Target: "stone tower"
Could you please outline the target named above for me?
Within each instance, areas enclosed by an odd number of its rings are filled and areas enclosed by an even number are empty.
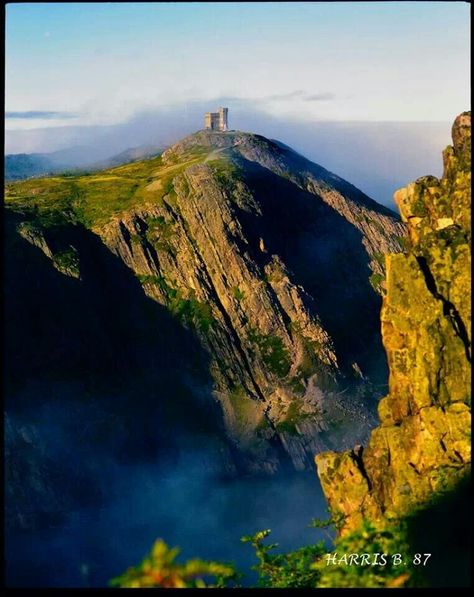
[[[223,132],[228,130],[228,108],[220,107],[218,112],[209,112],[205,114],[205,129],[219,131]]]

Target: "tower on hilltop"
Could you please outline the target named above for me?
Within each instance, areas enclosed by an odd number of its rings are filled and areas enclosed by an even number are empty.
[[[205,129],[219,131],[223,132],[228,130],[228,108],[220,107],[218,112],[209,112],[205,113]]]

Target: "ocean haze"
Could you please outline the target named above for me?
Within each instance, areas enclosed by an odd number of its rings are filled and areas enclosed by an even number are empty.
[[[229,105],[229,122],[232,129],[254,132],[287,144],[310,159],[348,180],[378,202],[396,209],[392,198],[395,190],[415,179],[428,173],[437,176],[442,175],[442,163],[439,157],[439,148],[450,143],[450,122],[418,122],[304,121],[293,118],[279,118],[251,108],[245,101],[234,108],[228,98],[218,98],[207,102],[196,102],[139,112],[121,124],[102,126],[68,126],[6,131],[6,154],[68,151],[73,147],[79,164],[106,159],[132,147],[147,145],[164,146],[170,145],[186,135],[202,128],[204,112],[222,105]]]

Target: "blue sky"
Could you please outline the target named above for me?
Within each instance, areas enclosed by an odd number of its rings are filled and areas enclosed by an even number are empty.
[[[7,4],[6,41],[6,92],[7,128],[12,129],[77,124],[112,124],[122,122],[143,110],[225,97],[229,105],[253,105],[273,116],[297,120],[448,121],[469,105],[469,5],[463,2],[235,3],[183,3]]]

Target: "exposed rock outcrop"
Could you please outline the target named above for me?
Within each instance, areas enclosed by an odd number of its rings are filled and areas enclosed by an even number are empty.
[[[203,133],[190,136],[162,154],[165,167],[173,167],[187,161],[192,153],[210,147],[203,162],[191,165],[173,178],[171,191],[160,204],[130,212],[96,230],[107,246],[141,277],[147,294],[162,304],[178,310],[188,305],[202,343],[213,357],[212,372],[216,383],[214,393],[222,405],[226,426],[233,438],[249,453],[248,468],[276,469],[282,448],[289,454],[294,466],[301,469],[310,466],[310,455],[331,443],[329,428],[333,421],[359,417],[356,404],[338,398],[338,391],[349,385],[338,383],[347,370],[339,361],[334,341],[318,314],[318,297],[305,291],[308,285],[289,268],[270,224],[265,226],[269,208],[254,181],[273,174],[268,183],[274,198],[273,208],[277,214],[281,209],[281,200],[294,201],[296,209],[305,202],[311,218],[315,218],[314,211],[327,220],[326,236],[334,220],[334,235],[346,233],[337,220],[341,218],[352,234],[360,233],[357,256],[350,269],[365,287],[369,303],[377,304],[367,283],[370,269],[362,281],[361,256],[376,275],[383,271],[380,257],[385,251],[399,249],[398,238],[404,228],[392,215],[357,191],[350,198],[343,195],[350,185],[295,154],[255,135]],[[337,267],[333,255],[329,255],[326,272]],[[338,287],[331,295],[345,291]],[[347,238],[338,240],[343,247]],[[314,201],[315,195],[323,204]]]
[[[341,444],[346,446],[367,431],[369,414],[356,395],[376,391],[370,383],[384,383],[384,359],[379,338],[378,321],[384,253],[399,250],[404,227],[393,213],[374,202],[353,186],[281,144],[247,133],[218,133],[201,131],[182,140],[156,159],[114,169],[97,176],[28,181],[8,188],[9,207],[26,215],[18,230],[27,241],[40,248],[60,272],[79,279],[81,274],[81,250],[72,243],[57,243],[58,217],[90,229],[114,255],[133,272],[148,297],[168,310],[181,324],[193,330],[209,358],[214,396],[221,406],[226,430],[244,455],[245,469],[274,471],[286,457],[298,469],[311,467],[313,453]],[[341,425],[346,425],[345,441],[341,439]]]
[[[316,455],[318,473],[332,513],[345,516],[341,534],[358,528],[364,518],[375,522],[403,516],[425,503],[438,492],[452,488],[470,470],[470,370],[471,358],[470,249],[471,234],[470,219],[470,172],[471,138],[470,113],[466,112],[456,118],[452,130],[453,144],[444,151],[444,173],[440,180],[432,176],[423,177],[395,193],[395,199],[410,233],[406,253],[386,256],[386,291],[381,316],[383,341],[389,361],[389,395],[381,400],[378,408],[380,424],[372,433],[366,447],[342,453],[326,452]]]

